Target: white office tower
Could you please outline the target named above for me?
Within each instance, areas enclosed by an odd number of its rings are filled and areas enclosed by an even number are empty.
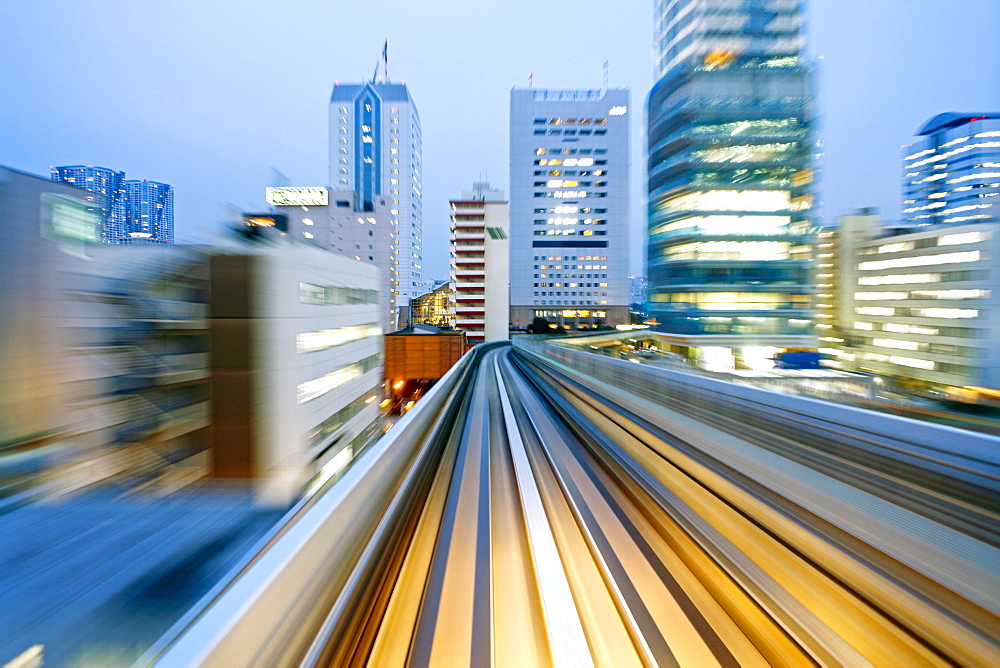
[[[421,164],[422,140],[419,116],[406,86],[402,84],[365,82],[360,84],[336,84],[333,89],[330,106],[330,187],[335,190],[353,190],[357,195],[358,206],[364,212],[373,211],[379,198],[385,198],[389,205],[393,235],[392,261],[386,268],[394,283],[397,308],[407,306],[409,299],[422,293],[422,171]]]
[[[278,209],[285,219],[271,220],[271,216],[251,214],[244,216],[244,221],[251,225],[274,226],[291,237],[375,266],[381,269],[380,286],[380,324],[385,333],[408,325],[397,320],[396,276],[393,272],[398,240],[390,196],[376,196],[364,203],[358,200],[357,193],[351,190],[333,190],[323,187],[289,187],[267,187],[267,201]]]
[[[629,90],[516,90],[511,92],[510,134],[511,324],[525,328],[537,316],[574,330],[629,322]]]
[[[491,189],[489,182],[476,182],[471,191],[464,191],[460,199],[451,200],[451,277],[455,292],[455,326],[467,332],[467,339],[470,344],[507,340],[509,329],[509,270],[510,266],[508,204],[501,189]]]

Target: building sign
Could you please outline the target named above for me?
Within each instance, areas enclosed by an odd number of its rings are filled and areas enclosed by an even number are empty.
[[[89,208],[86,203],[79,199],[65,195],[53,193],[43,193],[41,197],[43,216],[42,214],[43,236],[52,240],[97,242],[99,237],[100,217]]]
[[[328,193],[326,188],[322,187],[267,187],[266,192],[266,201],[270,204],[278,206],[324,206],[328,204]]]
[[[242,215],[244,224],[251,227],[272,227],[282,231],[288,232],[288,218],[286,214],[280,214],[264,213],[260,214],[246,213]]]

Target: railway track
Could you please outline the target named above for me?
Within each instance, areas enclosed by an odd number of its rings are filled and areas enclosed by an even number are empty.
[[[733,423],[734,405],[710,415],[694,401],[687,412],[651,393],[632,393],[597,373],[575,375],[537,355],[502,346],[482,349],[425,401],[441,406],[396,427],[406,433],[356,465],[358,472],[330,489],[328,515],[302,513],[299,542],[271,546],[279,555],[251,567],[146,657],[162,665],[489,666],[1000,665],[997,528],[995,463],[925,448],[897,452],[898,470],[873,454],[875,445],[862,438],[852,448],[829,440],[815,424],[796,431],[778,411]],[[340,512],[355,509],[357,522],[345,522]],[[613,374],[631,372],[628,364],[611,367]],[[345,489],[355,484],[364,502]]]

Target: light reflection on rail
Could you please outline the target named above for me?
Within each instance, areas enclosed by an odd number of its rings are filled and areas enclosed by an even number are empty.
[[[775,405],[760,390],[735,390],[584,353],[567,353],[530,343],[517,350],[497,345],[476,350],[316,503],[243,574],[146,657],[163,665],[680,665],[998,665],[998,440],[930,425],[911,426],[882,415],[868,426],[866,411],[807,404]]]

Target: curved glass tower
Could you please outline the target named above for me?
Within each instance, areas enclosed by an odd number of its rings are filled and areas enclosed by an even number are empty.
[[[660,77],[648,98],[648,311],[661,331],[688,335],[711,334],[781,336],[811,334],[810,219],[812,178],[810,120],[812,116],[810,72],[801,59],[800,3],[795,0],[662,0],[657,3],[657,72]],[[768,345],[796,345],[796,341],[775,339]]]

